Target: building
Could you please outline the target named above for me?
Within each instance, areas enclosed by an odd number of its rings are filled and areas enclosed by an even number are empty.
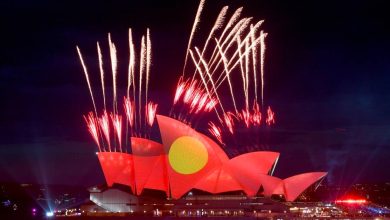
[[[279,157],[279,153],[267,151],[250,152],[230,159],[220,146],[208,137],[196,131],[189,126],[177,120],[157,114],[157,119],[163,143],[158,143],[148,139],[132,137],[131,141],[132,153],[120,152],[99,152],[98,156],[106,181],[108,188],[104,189],[90,189],[90,199],[104,209],[114,212],[155,212],[155,216],[167,211],[173,212],[177,215],[211,215],[216,213],[225,212],[224,207],[228,207],[226,215],[240,215],[246,212],[270,212],[277,211],[284,214],[285,210],[270,199],[273,195],[285,201],[294,201],[306,189],[312,185],[319,182],[326,176],[327,172],[316,172],[299,174],[285,179],[281,179],[272,175]],[[144,193],[149,190],[163,193],[162,199],[152,199],[152,205],[145,201]],[[268,204],[272,204],[271,208],[264,210],[253,204]],[[129,190],[118,190],[114,185],[126,186]],[[188,197],[194,190],[201,193]],[[201,203],[187,202],[192,198]],[[158,205],[160,209],[155,209]]]

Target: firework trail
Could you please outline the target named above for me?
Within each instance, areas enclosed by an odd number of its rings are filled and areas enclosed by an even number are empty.
[[[212,87],[214,91],[213,90],[213,95],[214,93],[218,101],[218,103],[221,103],[220,99],[218,94],[213,80],[212,81],[212,77],[209,71],[208,65],[207,64],[201,55],[198,48],[196,46],[195,49],[198,55],[200,60],[204,67],[211,83]],[[225,111],[222,104],[220,104],[220,106],[222,110],[223,113],[225,113]]]
[[[205,110],[206,112],[210,112],[211,110],[215,108],[215,107],[218,103],[219,102],[215,99],[210,99],[207,104],[206,103]]]
[[[142,124],[141,115],[141,107],[142,99],[141,101],[142,95],[142,81],[143,75],[145,68],[145,61],[146,51],[145,38],[146,37],[142,36],[142,39],[140,55],[140,65],[139,88],[139,99],[138,97],[139,106],[138,111],[139,109],[139,122],[140,128]]]
[[[246,107],[248,110],[249,106],[249,52],[248,54],[249,48],[249,42],[247,39],[245,42],[245,52],[246,50],[245,57],[245,71],[246,89],[245,87],[246,95],[245,93],[246,101]]]
[[[176,91],[175,93],[173,105],[175,105],[176,104],[183,93],[186,86],[186,82],[183,82],[183,78],[181,77],[180,77],[177,88],[176,87]]]
[[[235,41],[237,44],[237,48],[234,53],[229,62],[228,67],[234,59],[239,53],[242,47],[245,47],[245,44],[248,39],[249,41],[252,32],[256,32],[263,22],[263,20],[258,22],[253,26],[253,30],[252,30],[247,34],[245,36],[242,41],[241,38],[242,32],[248,27],[249,23],[252,18],[249,18],[245,20],[244,19],[243,23],[234,36],[234,38],[230,40],[224,51],[225,54],[233,44]],[[255,41],[251,43],[251,49],[255,44],[255,46],[259,43],[260,39],[260,37],[256,39],[255,40]],[[219,61],[215,66],[212,72],[213,75],[216,70],[217,70],[221,62],[220,58]],[[222,74],[221,74],[217,80],[218,81],[220,81]],[[223,42],[220,47],[223,48]],[[230,68],[234,70],[234,67]],[[243,71],[243,68],[240,70]],[[239,41],[236,40],[239,39]]]
[[[236,102],[234,96],[234,94],[232,84],[230,78],[230,71],[228,69],[228,62],[226,57],[219,44],[219,41],[216,39],[215,38],[216,44],[217,46],[220,54],[223,61],[225,72],[228,82],[229,88],[231,95],[233,103],[234,108],[236,113],[238,112]]]
[[[243,9],[243,7],[241,7],[237,9],[231,17],[226,26],[225,27],[225,28],[220,37],[223,38],[223,37],[227,30],[235,24],[238,20],[240,16]]]
[[[146,79],[145,77],[146,84],[145,99],[145,103],[148,103],[148,93],[149,79],[151,64],[152,55],[151,52],[151,47],[150,32],[148,27],[147,32],[146,49]]]
[[[228,64],[228,66],[232,66],[230,69],[230,71],[234,69],[238,64],[241,64],[242,60],[245,56],[247,53],[251,52],[252,48],[261,41],[259,36],[255,41],[255,43],[252,43],[248,48],[248,50],[245,50],[242,54],[242,50],[241,52],[240,49],[244,44],[245,47],[245,44],[241,42],[242,41],[238,38],[236,39],[237,43],[238,44],[240,45],[230,60]],[[226,74],[222,79],[217,82],[217,84],[216,88],[218,89],[219,87],[226,78]],[[238,53],[239,57],[233,65],[230,64],[236,59],[233,59]],[[241,70],[242,73],[244,71],[244,67],[242,67]],[[244,78],[245,78],[245,74],[242,74]],[[220,74],[221,74],[225,71],[223,70]]]
[[[243,84],[243,88],[245,100],[246,102],[246,94],[247,96],[246,89],[246,83],[244,71],[244,66],[242,60],[242,53],[240,45],[241,45],[241,40],[239,36],[237,36],[236,40],[238,47],[239,58],[240,70],[242,71],[240,71]]]
[[[228,22],[219,38],[222,39],[223,39],[224,36],[227,30],[228,30],[234,25],[235,25],[241,14],[243,7],[241,7],[237,9],[231,17]],[[208,64],[209,65],[211,60],[212,60],[217,50],[216,49],[218,48],[214,48],[214,49]],[[230,32],[234,32],[233,30]]]
[[[201,54],[201,56],[203,56],[205,51],[206,51],[208,45],[210,40],[216,31],[223,25],[228,8],[228,6],[224,6],[226,7],[223,7],[218,16],[214,24],[206,41],[203,47]],[[194,72],[192,80],[194,80],[194,78],[196,75],[197,68],[196,70],[195,68],[195,74]],[[198,65],[200,64],[199,62]]]
[[[154,122],[157,109],[158,105],[153,103],[154,102],[149,102],[146,106],[145,110],[146,120],[149,126],[152,127],[152,126]]]
[[[88,128],[89,131],[94,140],[98,146],[99,151],[101,152],[101,149],[99,139],[98,125],[98,121],[97,120],[92,112],[88,112],[90,113],[86,116],[84,116],[84,118],[87,124]]]
[[[93,93],[90,82],[89,77],[86,66],[83,59],[81,52],[78,46],[76,46],[77,51],[79,56],[79,58],[81,62],[84,72],[88,86],[89,90],[93,105],[95,112],[96,117],[97,115],[97,110],[94,98]]]
[[[130,51],[129,57],[130,55],[129,62],[129,70],[127,94],[127,96],[130,100],[130,87],[132,84],[133,90],[133,99],[135,102],[136,98],[136,92],[135,73],[135,52],[133,40],[132,35],[132,31],[133,30],[129,29],[129,53]],[[134,114],[133,113],[133,117],[135,122],[137,121],[136,116],[138,115]],[[133,112],[137,111],[135,109],[135,105],[134,105],[133,111]],[[137,124],[138,123],[134,123],[135,129]],[[132,125],[131,125],[132,127],[134,126]]]
[[[199,105],[200,97],[201,99],[202,95],[199,89],[195,91],[193,96],[192,101],[190,104],[190,112],[191,114],[194,110],[195,112],[195,107]]]
[[[202,12],[204,6],[205,0],[201,0],[199,5],[198,8],[193,25],[190,36],[186,51],[186,52],[183,69],[182,76],[183,78],[184,76],[189,52],[193,38],[194,35],[197,28],[197,26],[200,21],[200,16]]]
[[[215,123],[210,122],[208,124],[209,126],[208,130],[210,133],[211,134],[222,144],[223,144],[221,132],[221,129],[214,124]]]
[[[230,112],[226,112],[228,113],[224,114],[224,119],[225,125],[226,125],[228,129],[231,134],[234,134],[234,125],[233,116],[234,114]]]
[[[236,38],[241,36],[242,32],[246,29],[252,19],[253,18],[244,18],[236,24],[236,27],[232,29],[232,30],[221,44],[221,48],[225,48],[224,47],[227,42],[228,44],[224,50],[225,53],[232,46],[235,41]],[[219,56],[215,56],[213,60],[211,62],[210,67],[213,67],[212,74],[217,70],[221,62],[221,59],[217,59],[218,57]],[[218,60],[217,64],[214,63]]]
[[[112,69],[113,85],[113,112],[115,113],[117,110],[117,87],[116,83],[117,73],[117,63],[118,65],[117,56],[116,52],[117,54],[116,48],[114,44],[111,40],[111,36],[109,32],[108,37],[110,53],[111,65]]]
[[[264,103],[264,68],[265,52],[266,48],[265,43],[265,37],[268,35],[265,33],[262,32],[264,31],[261,31],[260,36],[260,41],[261,47],[260,51],[261,51],[260,55],[261,67],[261,88],[262,102],[262,106]]]
[[[127,120],[129,123],[130,127],[133,127],[134,125],[134,120],[135,122],[134,116],[135,118],[134,104],[130,99],[125,97],[124,100],[124,107],[127,118]]]
[[[247,128],[249,128],[249,127],[251,123],[251,112],[250,114],[249,109],[243,109],[240,115],[242,120],[243,120]]]
[[[186,91],[183,98],[183,102],[185,103],[189,103],[194,94],[195,88],[197,83],[196,79],[195,81],[192,81],[188,87],[187,86]]]
[[[229,44],[224,48],[224,53],[226,53],[236,41],[237,37],[241,39],[241,37],[249,25],[252,18],[244,18],[238,23],[237,24],[235,28],[231,31],[227,37],[223,42],[221,46],[222,49],[227,42]],[[253,30],[250,30],[245,36],[241,42],[243,43],[238,46],[238,48],[244,47],[247,40],[250,39],[251,33],[257,31],[263,22],[263,20],[262,20],[258,22],[253,26]],[[212,72],[213,73],[217,70],[221,62],[221,59],[219,59]],[[210,66],[213,66],[216,60],[215,58],[214,60]],[[237,50],[236,53],[231,57],[233,58],[238,55],[237,54]],[[229,38],[232,37],[231,39]]]
[[[111,114],[111,118],[113,125],[115,134],[116,134],[118,140],[120,152],[122,152],[122,120],[122,116],[121,116],[117,114]]]
[[[100,74],[102,90],[104,106],[104,110],[106,110],[106,101],[105,94],[104,77],[104,71],[103,66],[102,53],[100,47],[99,42],[97,42],[97,47],[99,63]]]
[[[257,45],[255,45],[252,49],[252,56],[253,72],[254,84],[255,100],[259,100],[256,98],[258,97],[257,93],[257,61],[257,56],[256,58],[257,52]],[[250,38],[252,43],[256,42],[255,41],[255,35],[256,33],[252,24],[250,27],[251,38]]]
[[[205,106],[207,99],[208,101],[208,97],[207,93],[202,93],[204,94],[200,97],[197,109],[196,109],[195,113],[199,113],[203,108]]]
[[[262,117],[259,105],[257,102],[255,102],[253,107],[253,111],[252,120],[253,124],[259,126],[261,125],[261,121]]]
[[[231,46],[231,39],[235,39],[235,38],[238,34],[240,29],[244,28],[246,23],[250,24],[249,23],[249,19],[245,18],[243,18],[235,25],[225,38],[224,39],[222,35],[220,38],[221,42],[221,48],[224,48],[225,44],[228,43],[229,43],[226,50]],[[218,53],[216,53],[216,49],[218,48],[215,48],[213,54],[210,59],[209,64],[211,67],[214,65],[218,58]],[[219,59],[218,61],[220,61]]]
[[[109,127],[109,117],[106,110],[104,112],[100,119],[99,120],[99,124],[100,126],[107,143],[109,148],[109,152],[111,152],[110,134]]]
[[[132,37],[132,31],[130,27],[129,30],[128,36],[129,46],[129,60],[128,71],[127,90],[126,97],[130,99],[130,88],[132,84],[132,82],[134,82],[134,65],[135,61],[134,56],[134,49]],[[126,123],[126,136],[127,138],[129,129],[128,127],[128,123]],[[126,111],[126,98],[124,101],[125,109]],[[125,145],[126,147],[128,143],[128,139],[126,138],[126,145]],[[133,88],[135,88],[134,86],[135,83],[133,83]],[[128,120],[130,119],[128,118],[127,118]]]
[[[212,97],[208,87],[206,83],[205,79],[201,70],[195,59],[195,58],[191,49],[189,51],[195,65],[199,72],[199,74],[202,80],[204,86],[210,99],[212,98],[210,97]],[[214,109],[218,118],[221,123],[222,121],[222,120],[217,110],[214,105]]]
[[[266,121],[267,125],[269,125],[270,127],[270,125],[275,123],[275,114],[270,107],[268,107],[267,112],[267,117]]]
[[[133,81],[134,83],[134,67],[135,63],[134,48],[132,37],[132,31],[130,27],[129,30],[129,37],[128,35],[129,41],[129,57],[128,74],[127,91],[127,97],[130,97],[130,88],[133,84],[133,89],[135,85],[134,85]]]

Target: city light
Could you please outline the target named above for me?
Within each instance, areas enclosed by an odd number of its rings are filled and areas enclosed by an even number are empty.
[[[367,203],[367,200],[363,199],[344,199],[340,200],[336,200],[335,203],[341,204],[339,203],[346,204],[363,204]]]
[[[48,212],[46,212],[46,217],[53,217],[54,215],[54,213],[50,211]]]

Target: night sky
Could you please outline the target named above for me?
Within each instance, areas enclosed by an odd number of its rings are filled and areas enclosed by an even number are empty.
[[[95,154],[96,148],[83,121],[82,115],[92,110],[89,94],[75,48],[78,44],[85,55],[96,89],[99,85],[97,68],[96,41],[100,41],[107,53],[107,33],[111,32],[119,51],[120,68],[127,64],[127,30],[132,27],[138,44],[147,27],[151,28],[153,51],[153,62],[150,86],[152,98],[160,104],[160,113],[167,114],[173,98],[174,88],[182,69],[186,47],[199,1],[157,1],[153,0],[137,1],[78,1],[70,0],[48,1],[40,0],[34,1],[16,0],[0,2],[1,45],[0,50],[0,181],[27,182],[50,184],[68,184],[89,186],[104,183],[104,178]],[[271,105],[276,113],[277,123],[267,134],[267,148],[282,153],[274,175],[284,178],[301,172],[318,171],[329,171],[327,182],[331,184],[343,184],[390,181],[390,17],[385,1],[366,0],[324,1],[208,0],[206,4],[198,37],[195,43],[203,40],[223,5],[231,5],[230,13],[239,6],[244,6],[244,16],[253,16],[256,20],[265,19],[264,30],[269,34],[267,39],[265,100],[267,105]],[[126,71],[125,67],[118,72],[123,76]],[[126,86],[122,81],[121,88]]]

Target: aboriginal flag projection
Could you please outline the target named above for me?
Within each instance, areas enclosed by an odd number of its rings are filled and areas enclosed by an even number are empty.
[[[222,154],[218,148],[220,147],[210,140],[211,139],[206,138],[188,126],[182,123],[165,116],[158,115],[157,119],[160,129],[165,152],[168,156],[168,174],[171,185],[171,193],[173,198],[178,198],[193,188],[193,183],[197,182],[211,172],[222,166],[223,162],[227,159],[226,155]]]

